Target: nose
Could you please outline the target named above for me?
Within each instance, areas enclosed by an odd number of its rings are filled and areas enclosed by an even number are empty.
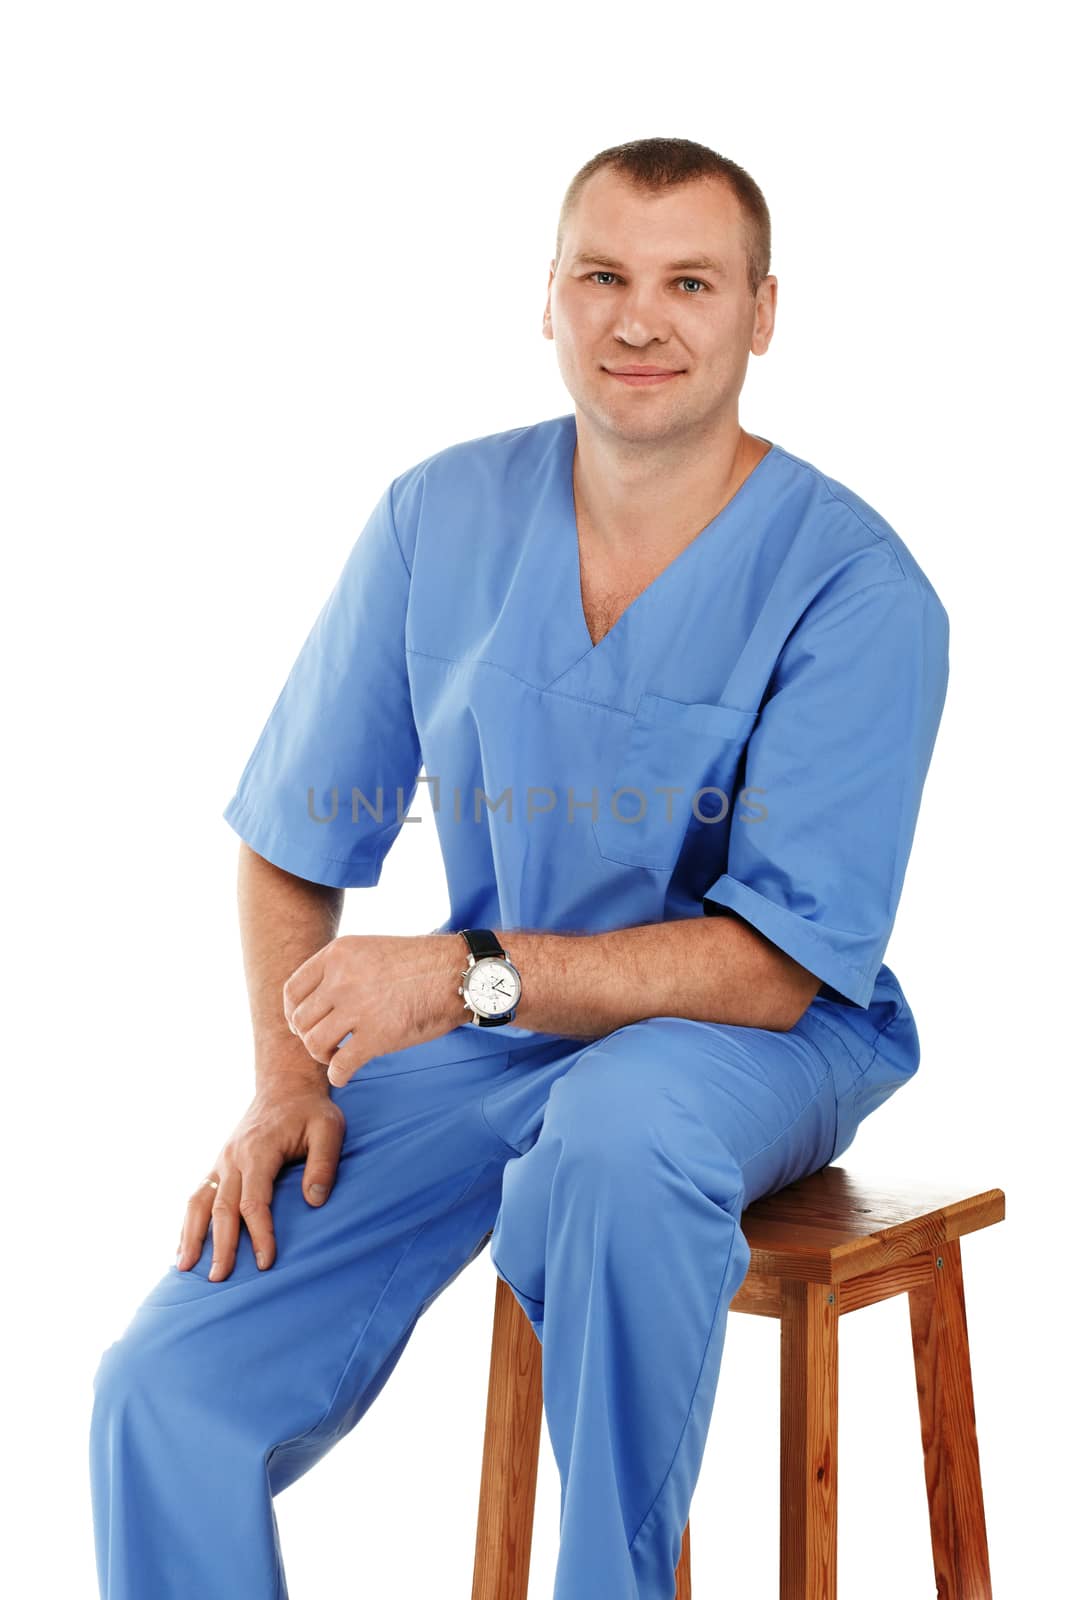
[[[612,331],[616,339],[628,348],[624,360],[631,360],[637,363],[647,359],[649,364],[669,365],[656,350],[647,347],[667,345],[671,337],[670,325],[646,306],[635,304],[621,307],[616,314]]]

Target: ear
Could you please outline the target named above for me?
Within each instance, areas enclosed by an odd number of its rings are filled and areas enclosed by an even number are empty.
[[[767,275],[757,289],[755,313],[750,351],[756,355],[762,355],[768,349],[774,330],[778,280],[774,275]]]
[[[545,307],[543,315],[542,331],[546,338],[552,338],[551,323],[551,290],[556,264],[554,259],[550,264]]]

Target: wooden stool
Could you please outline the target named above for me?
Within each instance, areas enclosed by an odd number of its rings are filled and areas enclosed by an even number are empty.
[[[751,1204],[740,1221],[751,1252],[749,1270],[729,1309],[781,1319],[780,1537],[780,1600],[836,1600],[838,1353],[838,1320],[841,1314],[908,1292],[937,1600],[989,1600],[991,1594],[959,1237],[1005,1218],[1005,1195],[999,1188],[969,1196],[922,1186],[852,1179],[843,1168],[828,1166]],[[472,1600],[526,1600],[543,1402],[540,1341],[507,1283],[497,1277]],[[676,1600],[691,1600],[690,1529],[686,1522],[676,1574]]]

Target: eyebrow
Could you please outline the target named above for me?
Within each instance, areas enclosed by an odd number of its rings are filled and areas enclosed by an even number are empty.
[[[721,260],[704,255],[700,255],[687,259],[668,262],[666,266],[668,271],[681,271],[695,269],[711,272],[723,276],[727,276],[725,266]],[[598,267],[614,271],[623,269],[623,264],[603,254],[587,252],[581,252],[574,257],[575,265],[585,265]]]

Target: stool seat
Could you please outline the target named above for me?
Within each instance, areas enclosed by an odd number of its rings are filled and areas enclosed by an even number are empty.
[[[756,1201],[742,1213],[741,1227],[751,1252],[750,1266],[729,1310],[781,1319],[780,1520],[779,1600],[837,1600],[837,1514],[838,1322],[840,1315],[907,1291],[937,1600],[992,1600],[969,1354],[960,1237],[1004,1219],[1006,1199],[1001,1188],[980,1191],[854,1176],[842,1167],[828,1166]],[[472,1600],[526,1600],[543,1402],[540,1341],[507,1283],[497,1277]],[[676,1600],[691,1600],[690,1529],[686,1523],[676,1570]]]

